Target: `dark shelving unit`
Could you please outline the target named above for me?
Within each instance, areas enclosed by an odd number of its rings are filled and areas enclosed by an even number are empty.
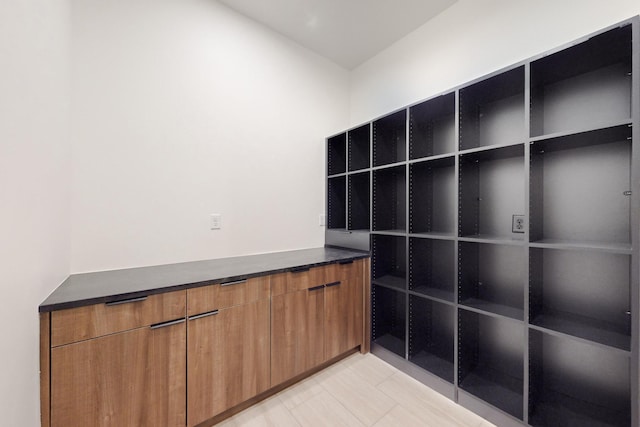
[[[522,323],[481,314],[463,309],[459,309],[458,385],[461,389],[487,402],[510,415],[519,419],[523,419],[523,379],[524,373],[523,344],[526,329]]]
[[[533,426],[565,427],[570,426],[629,427],[631,423],[630,358],[622,352],[611,352],[599,347],[568,339],[564,339],[531,329],[529,336],[530,343],[529,380],[529,423]]]
[[[631,188],[631,129],[627,124],[592,131],[535,141],[531,146],[531,178],[530,182],[531,240],[552,243],[573,242],[577,244],[602,244],[614,247],[628,247],[631,239],[630,217],[631,199],[629,192]]]
[[[383,286],[378,286],[374,284],[372,287],[372,342],[402,357],[405,357],[406,351],[406,294]]]
[[[368,231],[370,227],[370,174],[368,171],[355,174],[350,174],[348,177],[348,230],[364,230]]]
[[[625,350],[630,350],[631,332],[630,299],[631,259],[629,255],[580,250],[566,250],[531,248],[530,253],[529,272],[530,288],[530,320],[531,324]]]
[[[416,159],[456,152],[455,101],[455,93],[449,93],[413,106],[409,110],[409,159]]]
[[[482,151],[460,155],[459,188],[459,235],[464,236],[482,238],[493,238],[517,240],[524,240],[524,234],[514,233],[512,227],[513,215],[523,215],[525,211],[525,180],[524,145],[519,144],[507,147]]]
[[[524,65],[483,80],[479,82],[460,89],[460,150],[464,150],[495,145],[506,145],[523,142],[526,136],[524,131],[525,119],[524,99],[525,87],[525,80]]]
[[[372,226],[374,231],[387,231],[406,232],[406,165],[373,170],[373,222]]]
[[[414,292],[451,302],[455,302],[455,279],[456,269],[455,241],[409,237],[409,289]]]
[[[409,361],[441,378],[450,383],[454,383],[454,337],[456,333],[455,316],[455,310],[453,306],[444,304],[422,297],[409,295]]]
[[[372,283],[403,290],[406,290],[407,275],[406,272],[406,238],[403,236],[379,235],[373,234],[371,238],[372,262]]]
[[[632,55],[631,24],[613,29],[593,37],[586,41],[542,58],[531,63],[531,136],[537,136],[572,131],[591,129],[612,123],[631,119]]]
[[[346,176],[339,176],[337,177],[328,178],[327,219],[327,227],[331,229],[346,229]]]
[[[458,260],[458,292],[459,304],[519,320],[524,320],[524,294],[527,275],[527,262],[526,249],[522,246],[515,246],[491,244],[483,244],[472,242],[460,242]]]
[[[342,133],[328,139],[327,148],[328,175],[334,175],[344,173],[346,172],[346,133]]]
[[[402,110],[379,119],[373,122],[373,166],[381,166],[401,162],[406,160],[406,126],[407,114],[406,110]]]
[[[456,224],[456,191],[455,160],[454,156],[441,159],[410,164],[409,193],[409,233],[430,233],[454,236]]]
[[[328,215],[327,244],[371,251],[373,353],[499,426],[615,426],[640,427],[640,200],[640,151],[637,140],[640,127],[640,17],[634,17],[554,50],[523,61],[328,138]]]
[[[348,170],[349,172],[367,169],[370,167],[370,125],[366,124],[348,132]]]

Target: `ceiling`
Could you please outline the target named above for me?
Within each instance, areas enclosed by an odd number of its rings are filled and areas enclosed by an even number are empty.
[[[265,25],[304,46],[348,69],[354,68],[417,28],[456,2],[458,0],[217,0],[238,12]]]

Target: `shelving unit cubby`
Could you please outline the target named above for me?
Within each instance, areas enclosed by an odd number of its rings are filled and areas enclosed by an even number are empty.
[[[373,205],[372,226],[374,231],[381,231],[406,232],[406,165],[401,165],[397,166],[373,170]]]
[[[637,142],[640,125],[640,17],[634,17],[581,39],[375,119],[327,139],[327,201],[329,218],[326,243],[366,250],[366,235],[372,255],[372,352],[499,426],[640,427],[640,149]]]
[[[525,79],[524,66],[520,66],[466,87],[459,90],[460,96],[460,149],[463,150],[498,145],[507,145],[523,142],[525,137],[524,127],[525,119],[524,99],[525,85]]]
[[[455,241],[409,237],[409,288],[412,292],[451,302],[455,302]]]
[[[525,329],[521,323],[481,314],[463,309],[459,310],[458,384],[461,389],[489,403],[499,409],[519,419],[523,418],[523,401],[524,353],[522,344],[525,334]]]
[[[409,160],[417,159],[456,152],[455,115],[455,94],[453,92],[416,105],[410,108],[409,118]]]
[[[513,215],[523,215],[525,211],[525,179],[524,145],[520,144],[512,146],[460,155],[459,190],[459,236],[493,239],[522,240],[523,234],[513,233],[512,224]]]
[[[447,381],[453,383],[454,379],[454,338],[456,330],[455,319],[455,307],[418,296],[409,295],[409,361]]]
[[[455,157],[447,157],[436,160],[426,161],[409,164],[409,195],[409,231],[414,234],[419,233],[453,236],[455,231],[455,215],[456,203],[455,190],[456,186],[455,171]]]
[[[630,285],[631,281],[631,259],[629,255],[580,250],[567,250],[532,248],[530,252],[529,273],[530,287],[530,320],[531,324],[606,345],[630,351],[631,329]]]
[[[561,338],[538,331],[531,331],[529,336],[530,344],[529,379],[529,423],[533,426],[563,427],[572,425],[585,426],[619,427],[632,425],[631,418],[631,362],[628,354],[613,352],[589,344]]]
[[[350,174],[348,177],[348,230],[363,230],[368,231],[370,228],[370,173],[367,171],[365,172]]]
[[[371,300],[372,308],[372,342],[402,357],[405,357],[406,351],[406,294],[389,288],[373,284]]]
[[[458,269],[459,274],[458,285],[458,298],[461,305],[497,314],[519,320],[524,320],[524,286],[527,275],[527,266],[526,249],[521,246],[516,246],[492,244],[483,244],[472,242],[459,242]]]
[[[339,176],[337,177],[332,177],[328,179],[328,222],[327,227],[334,229],[346,229],[346,176]]]
[[[373,166],[381,166],[401,162],[406,160],[406,125],[407,115],[406,110],[401,110],[373,122]]]
[[[348,171],[351,172],[370,168],[370,125],[366,124],[348,132]]]
[[[404,236],[382,235],[371,235],[372,261],[372,273],[371,277],[372,283],[399,289],[404,291],[407,287],[406,262],[406,239]]]

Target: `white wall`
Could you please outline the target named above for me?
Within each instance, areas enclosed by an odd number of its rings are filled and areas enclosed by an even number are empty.
[[[22,0],[0,2],[0,261],[2,306],[0,310],[0,336],[3,340],[0,355],[0,423],[4,426],[39,426],[39,335],[37,307],[54,288],[65,278],[69,271],[69,162],[70,158],[68,134],[68,41],[69,15],[68,4],[63,0]]]
[[[318,226],[318,214],[324,211],[324,138],[334,130],[348,126],[348,72],[211,0],[77,0],[72,2],[72,130],[73,150],[71,271],[76,272],[185,261],[320,246],[324,245],[324,228]],[[209,231],[209,213],[223,214],[223,230]]]
[[[454,87],[576,39],[640,13],[640,2],[636,0],[459,0],[457,3],[418,29],[354,70],[351,75],[350,94],[350,125],[360,124],[416,101],[444,92]]]

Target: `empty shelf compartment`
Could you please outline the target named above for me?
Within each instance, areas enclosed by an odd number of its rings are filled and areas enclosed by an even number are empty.
[[[624,125],[537,141],[531,147],[530,209],[531,213],[530,229],[531,241],[538,242],[587,244],[617,246],[630,244],[631,188],[631,127]]]
[[[454,381],[454,337],[456,333],[455,316],[455,307],[413,295],[409,295],[409,360],[422,368],[451,383]]]
[[[460,193],[459,198],[459,236],[483,238],[490,238],[513,240],[524,240],[525,234],[513,232],[513,215],[523,215],[525,210],[525,176],[524,145],[513,146],[462,155],[460,159],[459,182]]]
[[[406,125],[407,115],[406,110],[401,110],[373,122],[373,166],[380,166],[405,161],[406,159]]]
[[[410,108],[409,129],[409,159],[415,159],[456,152],[455,117],[455,93],[449,93],[416,105]]]
[[[369,172],[361,172],[363,173],[351,174],[348,177],[348,230],[364,230],[368,231],[370,227],[370,176]]]
[[[525,89],[524,76],[524,66],[516,68],[486,79],[460,90],[460,150],[497,145],[508,145],[523,142],[525,137],[524,93]]]
[[[384,287],[372,285],[372,341],[377,344],[398,355],[404,358],[406,354],[406,294]]]
[[[389,231],[406,232],[406,167],[404,165],[381,169],[373,171],[373,231]]]
[[[409,228],[411,233],[433,233],[444,234],[453,236],[455,232],[456,220],[456,205],[457,197],[456,190],[455,159],[451,157],[441,159],[410,164],[409,196],[410,200]]]
[[[333,229],[346,229],[346,177],[342,176],[340,177],[328,178],[328,184],[327,213],[328,211],[327,224],[328,228]]]
[[[410,267],[409,272],[409,290],[443,300],[455,302],[455,272],[456,262],[454,241],[410,237],[409,244]]]
[[[328,175],[332,175],[344,173],[346,172],[346,134],[344,133],[339,135],[329,138],[327,144],[327,153]]]
[[[630,300],[631,256],[627,255],[581,250],[563,250],[530,248],[530,322],[535,325],[625,350],[630,350],[631,332]]]
[[[354,171],[370,168],[370,124],[366,124],[348,132],[348,171]]]
[[[531,63],[531,136],[547,135],[555,133],[590,129],[610,123],[630,119],[631,109],[632,30],[631,24],[605,32],[577,45],[540,59]]]
[[[624,353],[575,341],[571,339],[554,336],[535,330],[530,330],[530,348],[529,379],[530,386],[529,401],[529,423],[533,426],[556,427],[574,426],[627,427],[631,426],[630,357]]]
[[[460,388],[518,419],[523,420],[523,378],[524,374],[523,349],[525,345],[525,327],[522,323],[507,319],[502,319],[473,312],[463,309],[459,309],[458,383]]]
[[[458,267],[458,287],[459,303],[471,307],[519,320],[524,320],[524,293],[527,277],[527,261],[526,248],[521,246],[486,244],[467,242],[459,242]]]
[[[406,238],[402,236],[378,235],[372,235],[371,239],[372,257],[372,282],[378,284],[399,289],[406,290]]]

